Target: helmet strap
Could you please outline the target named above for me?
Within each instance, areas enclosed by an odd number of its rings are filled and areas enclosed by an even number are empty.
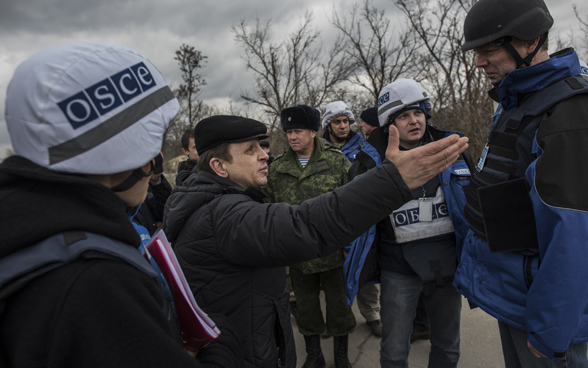
[[[521,68],[525,65],[530,66],[533,59],[547,39],[547,33],[545,33],[540,36],[537,46],[533,52],[532,52],[523,59],[511,43],[512,39],[509,35],[496,40],[496,45],[502,45],[513,58],[515,61],[517,69]]]
[[[141,169],[143,168],[138,168],[132,171],[128,178],[121,183],[111,188],[115,192],[124,192],[132,187],[138,182],[144,178],[150,176],[154,174],[158,174],[163,172],[163,158],[160,153],[154,159],[150,161],[151,167],[150,172],[146,173]]]

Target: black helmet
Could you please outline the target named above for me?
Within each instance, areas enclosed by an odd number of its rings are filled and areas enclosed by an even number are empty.
[[[467,51],[507,36],[512,36],[524,41],[531,40],[544,34],[550,29],[554,22],[552,17],[543,0],[480,0],[469,10],[464,23],[464,30],[465,42],[462,46],[462,51]]]

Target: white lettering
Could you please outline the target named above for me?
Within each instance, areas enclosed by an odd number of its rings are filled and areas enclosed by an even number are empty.
[[[403,214],[405,213],[397,213],[395,214],[394,215],[394,221],[400,226],[406,223],[407,221],[407,217]]]
[[[137,70],[138,77],[143,85],[149,85],[154,82],[153,81],[152,77],[149,71],[146,67],[140,66]],[[148,77],[150,78],[145,78]]]
[[[66,107],[66,112],[68,116],[72,121],[77,122],[82,122],[88,119],[92,112],[92,110],[90,106],[87,102],[87,101],[81,99],[77,99],[69,102]],[[79,117],[73,112],[72,105],[74,105],[75,104],[80,104],[83,108],[85,111],[85,116],[81,117]]]
[[[446,203],[443,203],[438,205],[437,209],[440,217],[443,216],[448,216],[448,211]]]
[[[95,90],[94,95],[97,100],[100,100],[100,105],[103,110],[110,108],[115,102],[115,97],[112,93],[108,93],[101,94],[100,91],[104,89],[107,93],[108,92],[108,88],[105,86],[100,86]],[[104,100],[109,100],[109,103],[107,103],[101,102]],[[96,103],[96,101],[93,102]]]
[[[137,88],[132,89],[134,90],[130,90],[125,86],[124,81],[124,79],[133,79],[129,72],[126,74],[122,75],[119,81],[119,85],[121,90],[127,95],[131,95],[135,93],[137,90]]]
[[[413,209],[411,210],[407,210],[408,214],[410,214],[411,218],[411,223],[418,222],[419,220],[419,216],[418,209]]]
[[[470,173],[469,169],[465,168],[467,169],[459,169],[455,170],[455,173],[458,175],[470,175]]]

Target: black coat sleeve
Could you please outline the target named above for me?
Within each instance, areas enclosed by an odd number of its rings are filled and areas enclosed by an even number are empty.
[[[308,200],[297,206],[280,203],[262,204],[249,200],[245,195],[241,195],[241,200],[235,200],[235,196],[230,195],[220,196],[210,204],[210,225],[215,235],[218,252],[232,263],[246,266],[265,267],[283,266],[327,255],[341,248],[412,198],[411,193],[393,164],[385,161],[381,166],[371,170],[348,184],[315,198]]]

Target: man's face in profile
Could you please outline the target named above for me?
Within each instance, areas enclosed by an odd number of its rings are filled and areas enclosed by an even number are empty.
[[[222,163],[228,174],[228,178],[239,185],[246,188],[251,187],[259,188],[267,184],[268,167],[266,163],[268,156],[261,147],[257,138],[242,142],[234,143],[229,144],[229,152],[232,158],[230,163],[223,160]]]

